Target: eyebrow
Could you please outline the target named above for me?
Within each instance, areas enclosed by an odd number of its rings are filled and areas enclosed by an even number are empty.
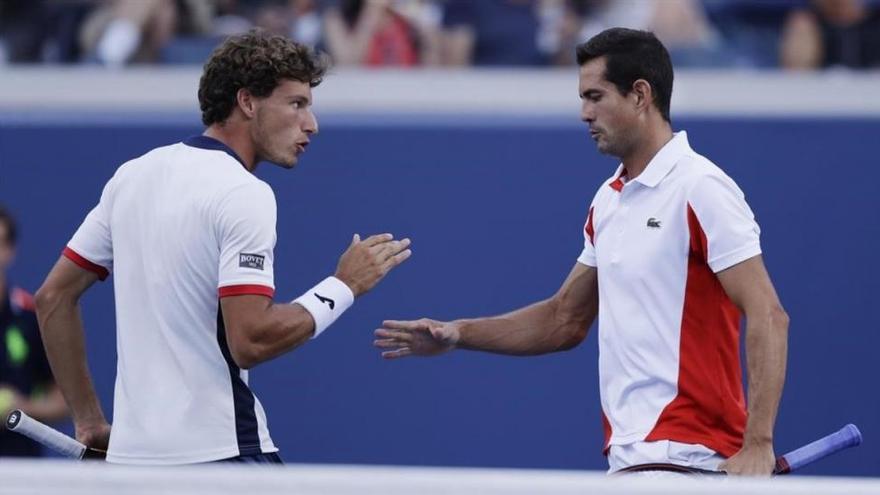
[[[307,105],[311,105],[311,102],[309,98],[305,96],[301,95],[295,95],[290,97],[289,98],[289,102],[293,103],[294,102],[299,102],[304,103]]]

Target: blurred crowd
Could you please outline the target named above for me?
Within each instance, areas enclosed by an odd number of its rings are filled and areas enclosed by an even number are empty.
[[[880,66],[880,0],[0,0],[0,63],[88,63],[116,67],[132,64],[201,64],[221,38],[256,27],[287,36],[329,53],[337,66],[399,67],[432,66],[543,66],[574,64],[573,46],[608,27],[619,26],[651,30],[666,44],[677,67],[741,67],[803,69],[841,67],[861,69]]]

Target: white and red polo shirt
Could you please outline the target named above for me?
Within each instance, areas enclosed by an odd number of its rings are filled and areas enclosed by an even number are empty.
[[[656,154],[642,174],[628,181],[622,166],[600,188],[591,204],[585,230],[585,246],[578,262],[597,268],[599,292],[599,366],[601,401],[605,418],[606,448],[658,441],[701,445],[727,458],[741,448],[746,419],[739,349],[740,314],[719,283],[716,273],[760,254],[759,228],[741,190],[720,168],[690,148],[685,132],[679,132]]]
[[[248,387],[248,373],[235,365],[228,349],[219,299],[230,295],[253,294],[273,296],[273,251],[276,239],[276,202],[271,188],[249,172],[236,154],[222,143],[206,136],[197,136],[180,143],[155,149],[121,166],[105,186],[99,203],[88,215],[63,252],[66,257],[103,278],[114,271],[118,357],[112,428],[107,461],[134,464],[176,464],[202,462],[277,451],[269,435],[263,407]]]

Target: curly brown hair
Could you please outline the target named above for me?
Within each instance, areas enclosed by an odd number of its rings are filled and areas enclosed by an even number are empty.
[[[247,33],[228,38],[214,51],[206,63],[199,84],[198,96],[203,122],[206,126],[223,122],[229,117],[235,105],[238,90],[244,88],[257,97],[267,97],[284,80],[294,80],[309,84],[313,88],[320,83],[328,67],[327,57],[314,51],[308,47],[281,36],[271,35],[259,30],[253,30]]]

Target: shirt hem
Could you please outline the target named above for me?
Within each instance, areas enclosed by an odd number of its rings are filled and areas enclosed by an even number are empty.
[[[119,454],[108,452],[106,459],[107,463],[120,464],[143,465],[166,465],[189,464],[203,463],[227,459],[241,455],[238,447],[193,454],[169,456],[158,456],[154,457]],[[262,453],[267,454],[279,451],[273,444],[271,447],[261,447]]]

